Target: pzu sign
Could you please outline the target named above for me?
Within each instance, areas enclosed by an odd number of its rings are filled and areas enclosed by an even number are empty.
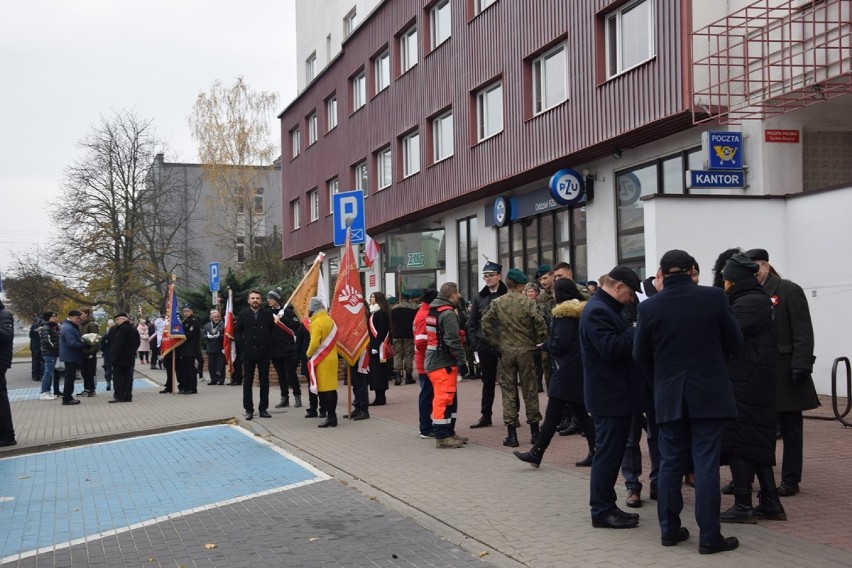
[[[551,177],[549,186],[552,197],[558,204],[566,206],[575,205],[581,202],[585,196],[585,188],[583,176],[574,170],[570,169],[562,169],[557,172]]]
[[[351,243],[356,244],[363,244],[365,240],[365,234],[364,195],[362,189],[334,194],[333,199],[334,246],[341,246],[345,245],[347,227],[351,228]]]

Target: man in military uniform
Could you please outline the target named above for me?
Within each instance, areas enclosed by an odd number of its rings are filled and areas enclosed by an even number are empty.
[[[503,400],[503,420],[507,427],[508,434],[502,444],[511,447],[519,447],[516,428],[520,426],[519,420],[518,383],[524,400],[526,418],[531,430],[533,445],[538,441],[540,421],[542,417],[539,406],[533,353],[547,337],[547,327],[539,309],[534,302],[523,294],[523,287],[529,280],[520,270],[513,268],[508,271],[506,281],[508,293],[494,300],[483,315],[481,323],[482,332],[489,343],[497,347],[499,354],[498,378]]]
[[[796,495],[799,491],[803,467],[803,424],[802,411],[816,408],[820,404],[811,375],[814,361],[814,336],[807,298],[802,288],[794,282],[781,278],[770,264],[768,252],[763,249],[751,249],[744,254],[760,266],[756,277],[772,300],[775,317],[779,357],[776,369],[777,386],[776,393],[776,410],[783,440],[783,454],[781,483],[778,489],[779,495],[785,497]]]
[[[197,394],[198,375],[196,370],[195,363],[200,347],[201,328],[198,320],[194,315],[193,307],[187,303],[183,305],[183,317],[182,324],[186,340],[176,349],[178,359],[176,368],[179,394]]]
[[[549,332],[551,322],[551,312],[555,306],[555,302],[552,289],[554,281],[553,272],[550,265],[542,264],[536,272],[535,276],[539,283],[542,290],[536,301],[541,311]],[[543,351],[541,352],[543,383],[538,383],[538,392],[543,392],[545,386],[549,384],[551,373],[551,361],[549,353]]]
[[[413,325],[415,316],[417,312],[417,303],[411,300],[411,292],[403,291],[401,295],[402,299],[391,308],[391,326],[393,330],[394,364],[394,385],[401,385],[404,379],[405,384],[415,384],[412,372],[413,364],[414,346]],[[415,292],[415,298],[419,294]]]

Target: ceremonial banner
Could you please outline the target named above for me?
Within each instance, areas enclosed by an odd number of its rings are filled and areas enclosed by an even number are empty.
[[[308,307],[310,299],[318,294],[318,283],[320,275],[320,268],[325,255],[324,253],[320,252],[307,272],[291,295],[282,309],[288,305],[292,305],[300,319],[304,319],[308,314]]]
[[[229,287],[228,294],[228,298],[225,311],[225,319],[223,343],[223,349],[227,370],[231,375],[234,370],[233,364],[236,357],[236,342],[231,340],[234,330],[233,295],[233,291]]]
[[[351,243],[351,236],[348,231],[339,268],[335,289],[331,299],[330,315],[338,329],[338,352],[351,365],[355,364],[368,343],[368,330],[365,304],[355,255]]]
[[[166,307],[166,323],[163,333],[160,353],[161,357],[165,357],[169,353],[183,343],[186,339],[181,321],[178,313],[177,300],[174,284],[170,284],[168,290],[168,297]]]

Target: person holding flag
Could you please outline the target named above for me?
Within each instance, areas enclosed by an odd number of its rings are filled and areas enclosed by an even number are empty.
[[[338,423],[336,415],[337,397],[337,371],[338,367],[337,328],[319,297],[312,297],[309,303],[310,325],[310,340],[307,350],[310,387],[311,392],[317,393],[321,404],[327,414],[326,420],[317,426],[321,428],[336,427]]]
[[[269,308],[273,311],[275,324],[273,328],[270,356],[271,362],[277,374],[281,395],[281,399],[276,408],[285,408],[290,406],[289,399],[289,390],[292,390],[296,409],[302,406],[301,390],[297,374],[298,356],[296,352],[296,333],[301,324],[298,316],[291,305],[281,308],[281,288],[267,292],[267,301]]]
[[[177,298],[175,292],[175,284],[170,284],[168,290],[168,295],[166,305],[166,317],[162,335],[161,348],[161,356],[166,368],[167,380],[162,391],[158,391],[162,394],[173,392],[174,388],[176,371],[175,368],[175,349],[179,347],[186,339],[182,323],[178,315],[177,306]]]

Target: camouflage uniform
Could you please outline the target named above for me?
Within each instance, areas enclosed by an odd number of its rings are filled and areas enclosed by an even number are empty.
[[[498,370],[498,379],[501,389],[503,404],[503,421],[508,426],[519,426],[518,399],[517,383],[520,378],[521,393],[524,399],[527,424],[538,424],[542,417],[539,408],[533,353],[537,344],[541,343],[547,338],[547,327],[540,311],[535,302],[519,292],[511,290],[507,294],[492,301],[482,318],[481,327],[483,334],[491,344],[497,346],[501,354]]]
[[[542,312],[549,333],[551,325],[552,311],[555,306],[555,300],[552,293],[544,288],[536,300],[538,306]],[[544,381],[544,389],[546,390],[550,380],[551,374],[551,360],[549,352],[541,351],[543,377]]]

